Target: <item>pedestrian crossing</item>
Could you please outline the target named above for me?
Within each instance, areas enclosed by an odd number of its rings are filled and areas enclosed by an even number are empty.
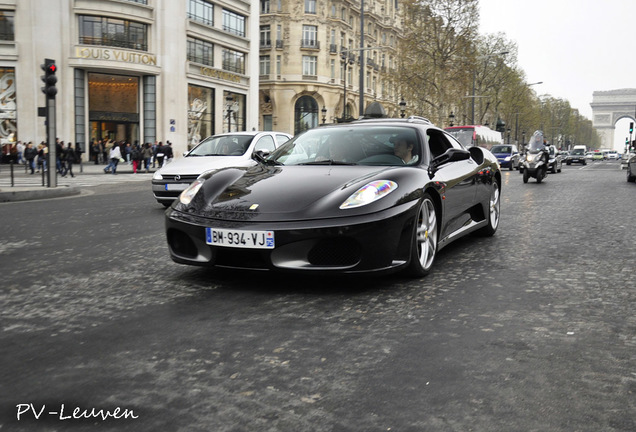
[[[141,173],[135,174],[128,170],[120,171],[116,175],[110,174],[105,174],[102,167],[96,167],[99,171],[93,168],[88,172],[79,172],[79,169],[75,170],[75,177],[57,175],[57,186],[91,187],[94,186],[132,182],[138,182],[151,181],[153,173]],[[13,178],[13,186],[10,170],[3,165],[0,168],[0,189],[8,190],[12,187],[25,188],[31,188],[46,187],[48,182],[48,172],[43,178],[41,172],[32,175],[24,172],[22,167],[14,169]]]

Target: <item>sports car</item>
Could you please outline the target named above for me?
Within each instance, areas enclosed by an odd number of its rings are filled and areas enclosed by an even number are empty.
[[[495,156],[481,146],[467,149],[450,135],[423,118],[411,117],[407,119],[362,119],[351,123],[322,126],[299,134],[266,157],[255,156],[259,162],[251,167],[234,167],[212,170],[203,174],[186,189],[165,213],[165,229],[171,258],[177,263],[245,269],[337,273],[382,272],[404,270],[417,277],[429,274],[437,252],[451,242],[473,231],[490,237],[497,231],[500,215],[501,172]]]

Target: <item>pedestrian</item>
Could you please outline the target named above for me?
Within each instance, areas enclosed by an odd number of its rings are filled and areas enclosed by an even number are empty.
[[[93,141],[91,147],[92,156],[93,156],[95,165],[99,164],[99,162],[102,150],[100,149],[101,140],[99,141]]]
[[[104,173],[109,173],[112,169],[112,174],[116,174],[116,170],[118,164],[122,158],[120,147],[114,142],[109,153],[109,158],[110,162],[104,169]]]
[[[153,154],[152,150],[151,145],[150,143],[145,143],[142,150],[142,156],[144,163],[146,173],[148,173],[149,172],[150,164]]]
[[[17,144],[17,164],[21,164],[25,163],[24,153],[26,146],[21,142],[23,141],[18,141]]]
[[[124,158],[127,164],[130,165],[131,165],[132,161],[132,147],[130,142],[126,142],[125,144],[124,151]]]
[[[72,178],[74,174],[72,170],[73,163],[75,162],[76,158],[75,150],[72,146],[72,144],[70,141],[67,148],[65,148],[61,157],[64,163],[62,166],[62,177],[65,177],[69,172]]]
[[[141,168],[141,163],[143,159],[141,152],[137,144],[132,147],[132,149],[130,154],[132,161],[133,173],[136,174],[137,170]]]
[[[74,152],[75,150],[75,158],[74,162],[81,165],[82,161],[82,155],[84,152],[79,142],[76,142]]]
[[[173,152],[171,144],[170,140],[169,142],[168,140],[166,146],[164,146],[165,156],[164,162],[165,161],[164,165],[172,161],[173,157]]]
[[[56,159],[55,164],[56,162],[56,168],[57,172],[61,174],[62,172],[62,155],[65,149],[64,146],[64,142],[59,140],[59,138],[56,138],[56,156],[55,154]]]
[[[35,159],[38,153],[36,149],[33,146],[32,142],[29,142],[26,147],[24,151],[24,155],[27,165],[30,170],[30,174],[34,174],[35,170]]]
[[[156,156],[158,144],[156,140],[155,143],[151,145],[152,153],[152,167],[155,168],[156,166]]]
[[[42,143],[38,146],[37,161],[37,173],[39,173],[41,168],[43,172],[47,172],[47,162],[46,160],[48,152],[48,148],[44,142],[40,142]]]
[[[161,141],[157,144],[155,158],[160,169],[163,165],[165,156],[165,150],[163,145]]]

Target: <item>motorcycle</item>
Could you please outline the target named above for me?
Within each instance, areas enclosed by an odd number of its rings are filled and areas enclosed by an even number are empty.
[[[536,131],[531,138],[528,144],[526,153],[522,160],[523,160],[523,182],[527,183],[530,177],[536,178],[537,183],[541,183],[546,176],[547,176],[549,164],[549,147],[544,139],[543,133],[540,131]]]

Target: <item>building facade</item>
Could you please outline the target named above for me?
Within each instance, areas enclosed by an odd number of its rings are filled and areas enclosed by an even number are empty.
[[[57,67],[56,134],[62,141],[79,143],[85,150],[90,142],[100,139],[135,142],[171,141],[177,155],[207,136],[231,130],[250,130],[258,128],[258,41],[258,15],[259,1],[252,0],[0,0],[0,140],[15,140],[39,142],[46,140],[45,118],[38,116],[38,107],[45,107],[45,97],[41,90],[44,58],[54,59]]]
[[[393,73],[397,65],[398,45],[402,35],[403,21],[397,0],[333,0],[329,1],[307,0],[260,0],[260,54],[259,63],[260,85],[259,103],[260,107],[260,128],[268,130],[279,130],[295,134],[323,123],[330,123],[352,117],[357,118],[372,101],[380,103],[389,116],[398,117],[400,96],[392,79]]]

